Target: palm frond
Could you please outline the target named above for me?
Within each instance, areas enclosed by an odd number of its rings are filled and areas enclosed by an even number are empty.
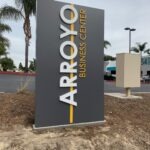
[[[146,53],[147,53],[148,50],[146,50],[146,45],[149,43],[145,42],[144,43],[140,44],[142,43],[136,43],[137,46],[132,48],[132,52],[133,51],[137,53],[141,53],[139,52],[144,53],[142,52]],[[150,51],[149,50],[149,52],[150,52]]]
[[[143,44],[139,43],[137,43],[137,48],[138,46],[139,51],[144,52],[145,49],[147,44],[149,43],[145,42]]]
[[[23,2],[24,10],[26,16],[35,15],[36,11],[36,0],[16,0],[18,1],[22,1]]]
[[[0,23],[0,33],[7,31],[8,32],[12,31],[10,26],[6,24]]]
[[[149,54],[150,54],[150,49],[147,49],[143,52]]]
[[[17,8],[21,8],[23,4],[23,0],[15,0],[15,5],[16,3]]]
[[[104,43],[104,48],[108,49],[106,48],[109,46],[111,46],[111,43],[110,42],[105,40]]]
[[[147,42],[143,43],[141,46],[141,50],[143,50],[144,51],[146,47],[147,43]]]
[[[134,47],[132,47],[131,50],[132,51],[136,53],[139,53],[140,52],[138,48]]]
[[[5,45],[0,42],[0,56],[7,54],[6,53],[6,47],[4,46]]]
[[[23,18],[23,16],[20,10],[17,9],[13,7],[9,6],[5,6],[1,8],[0,11],[0,18],[5,19],[10,19],[19,20]]]
[[[10,47],[10,43],[8,39],[2,36],[0,36],[0,44],[3,45],[8,48]]]

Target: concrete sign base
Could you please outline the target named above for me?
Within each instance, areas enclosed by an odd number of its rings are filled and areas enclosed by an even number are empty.
[[[105,93],[106,96],[110,96],[116,98],[123,99],[127,100],[125,99],[132,99],[130,100],[135,99],[144,99],[140,96],[136,96],[132,95],[128,97],[127,98],[126,94],[120,93]]]

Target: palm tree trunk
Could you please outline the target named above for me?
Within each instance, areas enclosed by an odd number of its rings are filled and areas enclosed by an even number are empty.
[[[28,60],[29,46],[29,40],[27,36],[25,39],[25,72],[28,72]]]
[[[29,16],[26,16],[24,24],[24,28],[25,38],[25,72],[28,72],[28,62],[29,48],[29,44],[31,37],[31,29]]]
[[[140,72],[141,78],[143,76],[142,67],[142,51],[140,51],[141,64],[140,65]]]

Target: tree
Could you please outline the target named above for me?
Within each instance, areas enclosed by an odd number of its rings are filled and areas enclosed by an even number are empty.
[[[14,70],[16,67],[14,64],[13,60],[11,58],[5,57],[1,59],[0,62],[1,65],[3,69],[3,71],[12,70]]]
[[[116,58],[108,55],[105,55],[104,57],[104,61],[108,61],[111,60],[112,61],[116,60]]]
[[[28,57],[29,49],[30,39],[32,38],[31,29],[30,20],[30,16],[35,15],[36,11],[36,0],[14,0],[15,2],[16,7],[8,6],[4,6],[4,7],[0,9],[0,17],[7,19],[15,19],[13,20],[17,21],[21,19],[23,19],[24,20],[23,27],[24,32],[25,36],[25,72],[28,72]]]
[[[109,45],[110,47],[111,45],[111,43],[109,41],[105,40],[104,43],[104,48],[107,49]]]
[[[32,62],[31,60],[30,63],[29,70],[32,71],[36,71],[36,60],[34,58]]]
[[[140,53],[142,58],[142,54],[145,53],[149,53],[150,51],[150,49],[147,49],[146,46],[148,43],[146,42],[142,44],[140,43],[136,43],[136,47],[132,47],[131,51],[134,51],[136,53]]]
[[[7,54],[6,50],[7,50],[8,47],[9,49],[10,44],[8,39],[7,38],[3,36],[3,32],[10,32],[11,30],[11,28],[7,25],[0,22],[0,56],[5,55]]]
[[[20,71],[25,71],[25,69],[22,64],[23,63],[20,63],[18,68],[19,68]]]

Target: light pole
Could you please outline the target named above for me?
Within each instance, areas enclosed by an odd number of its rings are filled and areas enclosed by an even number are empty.
[[[129,53],[131,53],[131,33],[132,31],[136,31],[136,29],[135,28],[131,28],[127,27],[124,29],[129,31]]]
[[[136,31],[136,29],[128,27],[126,27],[125,30],[129,31],[129,55],[131,52],[131,33],[132,31]],[[131,88],[126,88],[126,96],[129,97],[131,96]]]

